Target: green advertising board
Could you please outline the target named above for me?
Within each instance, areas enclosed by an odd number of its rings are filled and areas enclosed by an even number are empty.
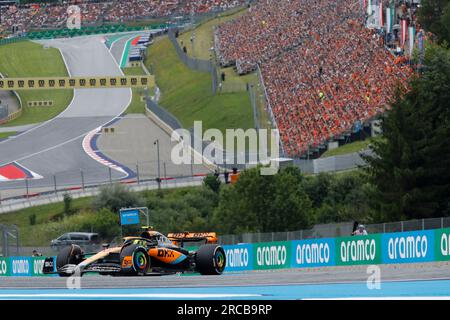
[[[435,261],[446,261],[450,260],[450,228],[445,228],[447,229],[441,229],[435,230],[435,245],[434,243],[435,251]]]
[[[335,247],[336,253],[336,265],[348,265],[371,264],[380,264],[382,260],[381,249],[381,234],[374,234],[376,235],[364,236],[358,236],[339,238],[335,239],[336,243]]]
[[[0,276],[10,276],[10,263],[9,258],[6,258],[0,257]]]
[[[31,260],[31,275],[34,276],[45,276],[43,273],[43,269],[45,258],[46,257],[32,257]]]
[[[253,262],[254,270],[275,269],[290,268],[291,262],[291,242],[271,242],[269,243],[255,243],[253,246]]]

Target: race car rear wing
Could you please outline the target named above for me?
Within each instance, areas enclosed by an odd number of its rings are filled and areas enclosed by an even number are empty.
[[[214,232],[192,233],[190,232],[183,232],[179,233],[169,233],[168,236],[169,240],[173,242],[174,244],[182,247],[185,242],[198,242],[203,241],[207,244],[216,244],[218,239],[217,238],[217,234]]]

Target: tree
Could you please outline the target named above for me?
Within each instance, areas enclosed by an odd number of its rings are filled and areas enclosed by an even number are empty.
[[[164,197],[161,198],[151,193],[147,193],[147,206],[151,214],[151,223],[160,231],[164,233],[180,231],[186,231],[199,232],[214,229],[210,222],[212,213],[218,202],[218,194],[206,187],[201,188],[173,190],[166,192]]]
[[[221,189],[219,205],[214,213],[213,222],[223,233],[264,232],[290,231],[310,227],[312,220],[312,203],[304,191],[301,184],[303,177],[299,169],[292,167],[282,170],[279,174],[272,176],[261,176],[259,167],[242,172],[239,181],[234,185],[229,185]]]
[[[330,190],[331,186],[334,176],[328,173],[321,173],[316,176],[310,176],[304,179],[303,184],[305,191],[308,195],[312,201],[314,208],[319,208],[322,204],[324,200],[327,196]]]
[[[120,234],[120,226],[118,213],[112,212],[104,207],[96,214],[94,216],[89,222],[92,229],[99,234],[101,238],[107,240],[111,240]]]
[[[217,193],[220,191],[221,184],[222,184],[220,179],[218,175],[209,174],[204,178],[203,182],[204,186],[208,187],[209,188],[213,191]]]
[[[437,36],[440,41],[444,41],[450,42],[450,0],[421,0],[421,6],[418,11],[418,16],[420,24],[424,27],[424,29],[431,32]]]
[[[119,212],[120,208],[139,207],[143,206],[143,201],[140,196],[136,193],[132,192],[126,187],[120,184],[113,184],[115,185],[108,186],[101,188],[99,195],[96,196],[93,201],[93,206],[95,210],[99,210],[103,208],[107,208],[113,212]]]
[[[328,191],[325,195],[320,207],[316,208],[316,222],[321,223],[329,223],[355,221],[363,221],[367,223],[374,221],[376,217],[374,213],[372,200],[374,191],[372,186],[368,181],[367,177],[359,172],[337,175],[331,175]]]
[[[383,220],[395,220],[407,218],[421,218],[438,217],[449,214],[450,182],[450,52],[445,48],[434,45],[426,50],[424,65],[426,71],[418,78],[414,78],[410,84],[410,90],[404,95],[398,94],[391,108],[382,119],[382,126],[384,138],[373,143],[371,148],[375,155],[365,157],[370,165],[367,170],[372,181],[377,186],[377,195],[381,204],[380,209],[384,212]]]
[[[64,208],[64,214],[66,215],[70,215],[73,213],[72,204],[73,199],[72,198],[70,194],[66,193],[65,192],[63,196]]]

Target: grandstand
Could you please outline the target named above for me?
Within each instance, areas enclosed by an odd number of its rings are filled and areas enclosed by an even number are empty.
[[[385,110],[398,85],[405,90],[407,80],[411,73],[410,67],[402,59],[400,64],[384,45],[384,39],[377,30],[369,29],[365,26],[368,17],[359,2],[326,0],[298,0],[294,1],[262,1],[251,7],[245,15],[218,28],[215,33],[215,48],[222,66],[234,65],[241,75],[259,69],[268,95],[267,98],[280,132],[284,150],[291,157],[301,156],[335,138],[373,119]]]
[[[2,25],[5,30],[11,31],[14,26],[18,32],[27,32],[31,30],[42,29],[55,29],[64,28],[67,20],[67,8],[70,3],[76,4],[80,7],[83,25],[96,25],[108,23],[124,23],[155,18],[162,18],[171,16],[196,14],[214,11],[221,11],[240,6],[244,3],[244,0],[104,0],[84,1],[70,1],[62,3],[37,3],[23,4],[19,6],[15,5],[0,7],[0,15],[2,18]]]
[[[216,28],[214,38],[214,47],[221,66],[234,66],[240,75],[258,71],[268,104],[268,109],[273,121],[280,130],[282,146],[286,156],[303,157],[312,150],[325,150],[328,142],[359,131],[388,107],[390,99],[398,86],[406,90],[406,81],[412,72],[406,59],[398,59],[393,53],[404,53],[405,33],[394,30],[386,36],[383,26],[383,15],[368,15],[362,1],[326,0],[257,1],[237,0],[111,0],[97,1],[75,1],[81,8],[83,25],[97,25],[107,23],[132,23],[141,19],[178,17],[220,11],[253,3],[245,14]],[[15,28],[24,33],[31,30],[63,28],[67,17],[67,3],[51,3],[47,4],[26,4],[18,6],[13,5],[1,8],[2,26],[7,30]],[[407,25],[415,25],[414,9],[403,4],[397,8],[390,23],[396,25],[405,20]],[[386,0],[374,0],[371,5],[380,7],[380,12],[391,3]],[[130,52],[130,61],[140,61],[142,57],[141,51]],[[395,50],[388,51],[387,46]]]

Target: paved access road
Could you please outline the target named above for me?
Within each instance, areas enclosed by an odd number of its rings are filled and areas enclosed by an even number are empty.
[[[89,183],[107,180],[109,173],[106,167],[90,158],[83,150],[82,145],[83,137],[89,132],[109,122],[125,111],[131,100],[131,89],[76,89],[74,93],[74,97],[68,108],[55,118],[40,125],[12,139],[0,142],[0,167],[9,163],[14,162],[45,178],[31,182],[33,186],[44,186],[53,184],[53,174],[63,174],[57,184],[80,184],[80,170],[90,173],[84,177],[85,183]],[[120,69],[103,42],[104,36],[91,36],[71,39],[44,40],[39,43],[60,49],[62,53],[68,69],[71,76],[110,76],[121,75]],[[0,184],[0,189],[7,189],[12,188],[16,185],[23,187],[23,182],[4,182]],[[112,174],[115,179],[124,177],[123,173],[113,170]]]

